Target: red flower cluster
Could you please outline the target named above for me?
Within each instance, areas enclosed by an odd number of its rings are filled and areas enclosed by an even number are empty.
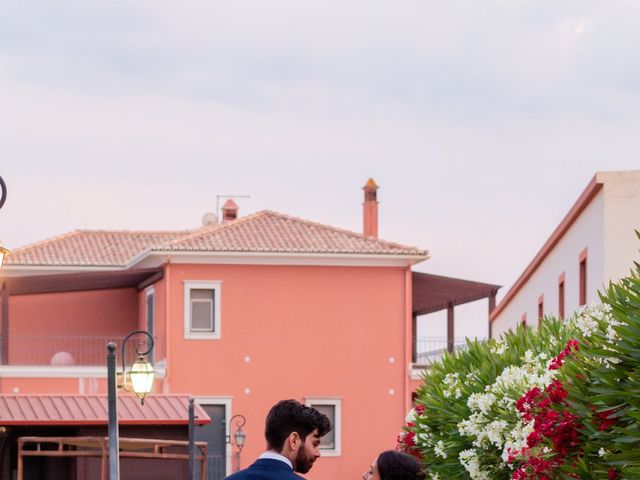
[[[611,416],[619,410],[617,409],[611,409],[605,410],[601,412],[595,412],[595,407],[591,407],[594,412],[595,416],[593,419],[593,423],[598,427],[598,430],[603,431],[607,430],[611,427],[617,423],[616,419]]]
[[[403,451],[412,455],[419,459],[422,458],[415,442],[415,432],[411,429],[416,426],[414,422],[408,422],[406,426],[406,430],[400,433],[397,438],[397,443],[396,450]],[[419,403],[414,409],[416,417],[424,414],[426,410],[425,406]]]
[[[556,370],[563,365],[564,358],[572,353],[572,351],[579,351],[579,344],[577,340],[569,340],[564,350],[560,352],[558,356],[552,359],[549,366],[549,370]]]
[[[527,447],[510,455],[509,462],[517,461],[521,463],[520,467],[514,472],[512,478],[516,480],[522,480],[533,477],[541,480],[549,478],[548,474],[554,469],[558,468],[564,461],[566,456],[576,449],[579,444],[578,417],[565,409],[567,392],[560,381],[554,380],[543,392],[537,386],[529,390],[517,401],[516,407],[525,422],[534,421],[534,429],[527,438]],[[540,452],[535,448],[543,444],[550,445],[550,451],[546,454]],[[570,353],[572,347],[568,346],[560,360]]]

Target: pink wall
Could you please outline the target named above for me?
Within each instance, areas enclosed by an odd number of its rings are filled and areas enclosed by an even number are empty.
[[[358,478],[380,450],[394,447],[397,434],[403,424],[409,392],[405,360],[408,356],[405,330],[410,315],[407,310],[406,268],[372,268],[268,266],[170,265],[166,279],[170,284],[169,311],[170,346],[165,391],[203,396],[233,396],[233,413],[243,413],[247,418],[248,443],[242,453],[242,462],[245,466],[264,449],[264,418],[271,405],[281,398],[337,397],[342,399],[342,456],[323,458],[310,473],[313,479]],[[185,340],[183,329],[183,282],[189,280],[222,280],[222,319],[220,340]]]
[[[11,296],[9,303],[9,364],[49,364],[53,354],[59,351],[73,352],[75,364],[103,364],[104,357],[105,336],[115,335],[120,336],[136,327],[138,320],[137,293],[135,289],[114,289],[80,292],[56,293]]]

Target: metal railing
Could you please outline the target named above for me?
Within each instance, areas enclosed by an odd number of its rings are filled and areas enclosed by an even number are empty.
[[[416,351],[415,366],[428,366],[442,358],[448,349],[448,341],[447,337],[417,337],[416,342]],[[454,337],[453,347],[454,351],[466,348],[466,337]]]
[[[81,336],[23,335],[10,335],[7,342],[2,342],[7,348],[7,365],[20,366],[102,366],[106,365],[106,346],[108,342],[114,341],[118,344],[127,333],[104,336]],[[153,357],[157,360],[165,357],[165,339],[154,337],[155,345]],[[135,344],[127,345],[127,359],[135,359]]]

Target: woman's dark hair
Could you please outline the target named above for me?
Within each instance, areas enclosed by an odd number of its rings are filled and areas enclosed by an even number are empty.
[[[265,428],[265,437],[269,448],[281,453],[286,438],[294,431],[298,433],[304,442],[307,435],[317,429],[320,438],[330,431],[332,428],[329,418],[314,408],[302,404],[295,400],[291,399],[289,400],[282,400],[272,407],[267,416]]]
[[[405,453],[389,450],[381,453],[378,457],[376,462],[378,471],[380,475],[381,480],[422,480],[426,478],[425,474],[419,461],[415,458]]]

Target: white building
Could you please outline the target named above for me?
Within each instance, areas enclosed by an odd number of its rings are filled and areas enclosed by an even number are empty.
[[[616,172],[598,172],[593,178],[576,202],[511,288],[490,315],[490,336],[495,337],[523,322],[530,326],[536,326],[543,315],[566,318],[581,306],[598,302],[598,290],[602,290],[609,283],[629,274],[634,262],[640,259],[640,243],[634,230],[640,230],[640,170]]]

